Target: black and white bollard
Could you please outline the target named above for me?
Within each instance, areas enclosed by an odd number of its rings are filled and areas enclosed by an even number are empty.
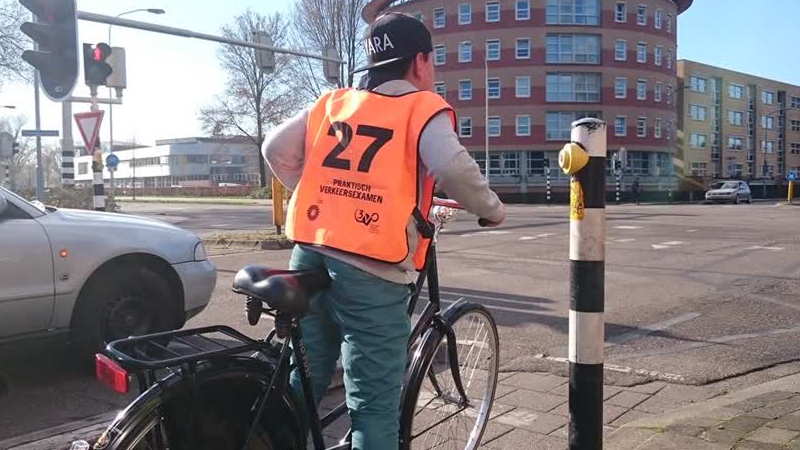
[[[74,150],[62,150],[62,162],[61,166],[62,172],[62,186],[65,187],[70,186],[74,186]]]
[[[559,163],[565,173],[571,175],[570,188],[570,283],[569,348],[568,355],[570,370],[569,393],[569,450],[601,450],[603,434],[604,289],[605,225],[605,188],[607,141],[607,129],[604,121],[588,118],[572,123],[571,143],[566,145],[559,155]]]
[[[616,182],[616,204],[620,206],[620,195],[621,187],[620,176],[620,172],[617,170],[615,170]]]
[[[4,183],[6,188],[10,190],[11,188],[11,180],[10,169],[10,165],[8,161],[6,161],[5,164]]]
[[[546,172],[546,188],[547,204],[548,206],[552,204],[551,187],[550,168],[549,166],[545,168]]]
[[[105,211],[105,197],[104,190],[102,149],[100,147],[98,142],[93,155],[93,162],[92,166],[93,170],[93,206],[95,211]]]

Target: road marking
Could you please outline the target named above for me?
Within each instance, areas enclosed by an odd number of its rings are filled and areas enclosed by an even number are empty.
[[[702,315],[701,313],[692,312],[669,319],[642,327],[636,330],[616,336],[607,339],[605,345],[606,348],[615,346],[625,342],[632,341],[656,332],[661,331],[675,325],[692,320]]]
[[[634,374],[661,380],[675,382],[685,382],[685,378],[681,375],[641,369],[635,369],[630,367],[604,363],[603,369],[606,370],[622,373]],[[555,357],[538,354],[534,356],[539,359],[544,359],[550,361],[564,363],[569,363],[568,358]]]
[[[764,250],[776,252],[782,251],[785,249],[782,247],[774,247],[756,246],[752,246],[747,249],[749,250]]]
[[[652,248],[658,250],[665,249],[684,244],[684,242],[680,241],[667,241],[669,242],[664,242],[659,244],[655,244],[651,245]]]
[[[669,248],[671,247],[664,245],[653,244],[655,245],[651,245],[652,248],[658,250]]]
[[[534,240],[541,238],[551,237],[556,235],[552,233],[544,233],[534,236],[524,236],[519,239],[519,240],[523,241]]]
[[[800,311],[800,305],[776,299],[766,296],[758,294],[745,294],[745,298],[750,298],[775,304],[788,308],[798,310]]]
[[[492,230],[490,231],[483,231],[474,233],[464,234],[460,236],[463,237],[482,236],[489,235],[504,235],[512,233],[510,232],[512,231]]]
[[[692,233],[700,231],[695,229],[691,229],[686,231],[689,233]]]
[[[668,242],[661,243],[661,245],[674,246],[681,245],[685,243],[681,241],[670,241]]]
[[[622,243],[628,243],[633,242],[637,239],[631,238],[628,238],[624,239],[618,239],[613,242]]]
[[[638,226],[616,226],[613,228],[617,229],[632,230],[641,229],[644,227]]]
[[[519,240],[523,241],[534,240],[538,238],[534,236],[524,236],[519,239]]]

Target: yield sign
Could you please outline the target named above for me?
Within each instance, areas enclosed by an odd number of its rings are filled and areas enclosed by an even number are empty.
[[[101,123],[104,115],[104,110],[73,114],[86,147],[88,153],[93,155],[96,145]]]

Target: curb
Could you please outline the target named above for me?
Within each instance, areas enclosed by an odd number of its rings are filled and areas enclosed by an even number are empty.
[[[67,450],[71,445],[72,441],[80,439],[90,441],[101,434],[115,418],[116,412],[102,414],[18,436],[0,441],[0,449],[7,450]]]
[[[270,240],[235,240],[219,239],[205,238],[201,240],[205,246],[243,247],[256,250],[283,250],[293,248],[294,243],[286,238]]]

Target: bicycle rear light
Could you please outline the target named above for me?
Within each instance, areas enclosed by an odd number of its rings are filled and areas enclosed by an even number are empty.
[[[124,394],[129,393],[129,375],[121,366],[103,354],[96,354],[96,375],[97,379],[117,393]]]

